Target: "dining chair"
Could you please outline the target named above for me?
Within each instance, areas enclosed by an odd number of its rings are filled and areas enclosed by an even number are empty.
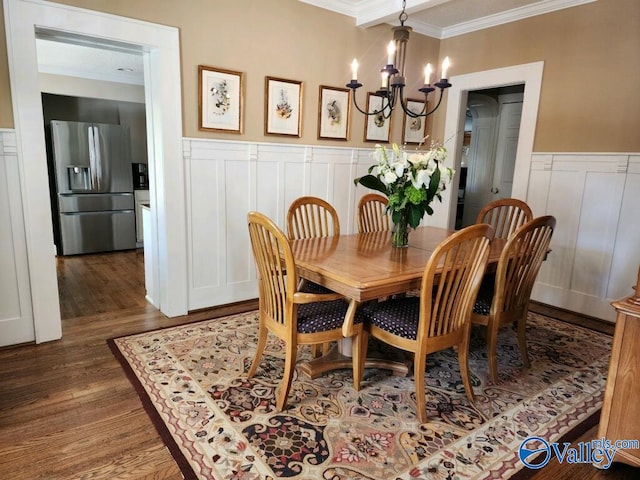
[[[258,275],[259,295],[259,333],[255,356],[247,374],[249,379],[254,376],[265,349],[268,333],[272,333],[284,342],[285,357],[284,372],[276,402],[276,410],[281,411],[285,408],[295,369],[298,345],[313,345],[343,339],[342,328],[348,304],[340,294],[318,294],[302,292],[298,288],[299,280],[292,251],[287,236],[266,216],[257,212],[249,212],[247,217],[250,239]],[[359,370],[362,324],[356,320],[354,327],[353,362],[354,388],[358,389],[360,383]]]
[[[386,211],[388,203],[388,200],[385,196],[373,193],[363,195],[358,204],[357,210],[358,232],[362,233],[378,231],[386,231],[390,230],[390,225],[389,216]]]
[[[332,236],[340,234],[340,226],[338,214],[334,207],[328,202],[318,197],[308,196],[304,196],[298,198],[291,203],[287,213],[287,234],[290,240],[305,238],[312,238]]]
[[[290,240],[309,238],[318,238],[334,236],[339,236],[340,232],[339,218],[336,210],[330,203],[318,197],[310,196],[302,196],[292,202],[287,213],[287,235]],[[304,279],[300,279],[300,290],[309,293],[329,294],[334,292],[327,288],[314,282]],[[328,353],[330,349],[330,344],[324,344],[321,350],[318,344],[311,349],[314,357]]]
[[[508,238],[517,228],[533,219],[532,211],[526,202],[515,198],[502,198],[489,203],[482,208],[477,217],[476,223],[487,223],[493,226],[495,231],[495,238]]]
[[[494,276],[485,278],[478,294],[471,317],[472,323],[485,326],[487,343],[490,378],[494,383],[498,383],[497,354],[497,340],[499,327],[517,322],[518,340],[524,366],[530,368],[525,335],[527,315],[531,292],[541,265],[548,252],[550,242],[556,222],[554,216],[543,216],[534,219],[523,225],[513,232],[502,251]]]
[[[414,353],[414,379],[418,418],[421,423],[427,422],[425,380],[427,354],[451,347],[457,347],[460,372],[467,397],[471,401],[475,400],[469,376],[468,356],[470,333],[470,316],[487,263],[494,228],[487,224],[479,224],[464,228],[448,237],[435,248],[426,264],[422,278],[420,297],[410,297],[396,298],[382,302],[371,302],[362,305],[356,313],[356,320],[362,320],[364,328],[361,338],[358,378],[362,378],[369,336],[400,349]]]

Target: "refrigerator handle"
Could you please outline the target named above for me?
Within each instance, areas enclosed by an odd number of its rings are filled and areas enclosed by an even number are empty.
[[[98,127],[92,126],[93,130],[94,148],[95,170],[96,186],[96,190],[102,191],[102,176],[103,172],[102,167],[101,151],[100,140],[100,135]]]
[[[96,177],[97,168],[96,170],[95,146],[94,141],[94,133],[93,126],[90,125],[87,130],[88,137],[89,153],[90,175],[90,183],[91,181],[90,189],[94,191],[97,187],[98,180]]]

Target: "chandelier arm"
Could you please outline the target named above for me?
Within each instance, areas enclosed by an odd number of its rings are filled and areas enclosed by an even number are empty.
[[[377,113],[373,112],[370,113],[360,108],[360,107],[357,102],[356,97],[356,92],[354,88],[353,90],[353,96],[352,94],[353,103],[357,110],[361,113],[368,116],[374,115]]]
[[[425,99],[423,109],[419,112],[414,112],[409,109],[405,100],[401,94],[400,99],[400,104],[404,113],[408,116],[412,118],[417,118],[429,115],[425,113],[427,106],[427,96],[425,93]]]
[[[434,108],[427,112],[424,116],[427,116],[435,112],[439,107],[441,103],[443,98],[444,88],[441,88],[439,98],[437,103],[434,107]]]
[[[413,112],[407,108],[405,102],[403,98],[401,98],[401,103],[402,109],[407,116],[414,118],[426,117],[430,115],[436,111],[439,107],[442,101],[443,97],[443,93],[444,89],[440,89],[440,93],[438,101],[434,108],[426,112],[427,102],[427,95],[425,95],[425,105],[420,113]]]
[[[352,97],[354,105],[359,112],[367,116],[377,115],[381,112],[387,112],[387,110],[389,114],[383,113],[383,116],[386,120],[390,117],[393,111],[393,103],[389,99],[388,95],[381,96],[383,100],[382,101],[382,106],[381,110],[372,112],[368,112],[364,110],[358,105],[356,97],[356,88],[350,87],[349,83],[347,86],[348,87],[352,88],[353,92]],[[388,104],[384,105],[384,99],[387,99]]]
[[[395,91],[391,91],[389,95],[384,96],[382,100],[382,106],[381,111],[388,113],[383,113],[384,119],[389,119],[391,116],[395,107]],[[385,97],[387,100],[387,105],[384,104]]]

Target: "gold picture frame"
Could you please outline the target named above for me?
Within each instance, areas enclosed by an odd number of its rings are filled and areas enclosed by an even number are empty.
[[[241,134],[243,130],[244,84],[244,73],[215,67],[198,65],[199,101],[198,113],[199,117],[199,130]]]
[[[424,140],[426,135],[427,117],[412,117],[403,112],[402,144],[421,144]],[[413,99],[407,99],[406,104],[407,109],[412,112],[419,113],[426,111],[425,101]]]
[[[319,88],[318,107],[318,139],[348,140],[349,136],[350,112],[350,89],[346,88],[340,88],[321,85]]]
[[[302,102],[303,82],[267,76],[265,78],[265,118],[264,131],[265,135],[272,135],[301,137],[302,115]]]
[[[383,97],[377,96],[372,92],[368,92],[367,94],[366,111],[370,114],[365,117],[364,141],[367,142],[388,143],[389,139],[391,127],[391,117],[385,118],[381,111],[383,103]],[[381,112],[378,114],[372,114],[376,112]]]

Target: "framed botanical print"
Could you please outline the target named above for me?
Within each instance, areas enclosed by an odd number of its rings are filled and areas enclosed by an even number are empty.
[[[367,102],[366,111],[371,115],[367,115],[365,121],[365,130],[364,141],[371,142],[381,142],[385,143],[389,141],[391,122],[391,118],[386,118],[382,112],[383,98],[378,96],[371,92],[367,92]]]
[[[243,129],[243,107],[244,73],[201,65],[198,67],[199,73],[199,130],[215,131],[241,134]]]
[[[325,139],[348,140],[349,133],[350,111],[350,89],[330,87],[320,85],[319,90],[318,113],[318,139]]]
[[[301,137],[302,81],[289,80],[267,76],[265,79],[265,135],[271,135],[294,136]]]
[[[403,117],[402,144],[420,144],[424,141],[426,134],[426,117],[412,117],[404,113]],[[408,110],[417,114],[423,112],[425,108],[425,101],[408,99],[406,105]]]

